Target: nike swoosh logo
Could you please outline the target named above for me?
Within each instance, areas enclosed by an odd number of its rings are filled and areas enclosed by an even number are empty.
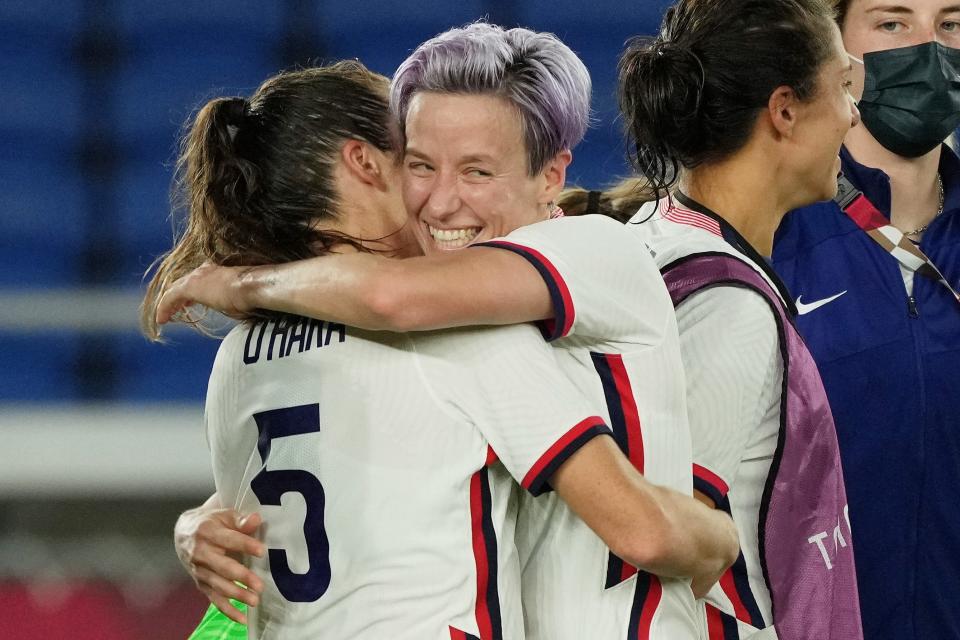
[[[833,296],[809,303],[803,303],[801,300],[802,296],[798,296],[796,303],[796,307],[799,315],[805,315],[835,300],[845,294],[847,291],[845,290]]]

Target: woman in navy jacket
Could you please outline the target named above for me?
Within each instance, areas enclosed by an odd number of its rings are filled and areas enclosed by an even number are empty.
[[[844,468],[854,542],[865,639],[960,639],[960,610],[955,605],[960,589],[960,501],[954,495],[960,480],[960,307],[956,294],[960,284],[960,163],[943,141],[960,121],[960,13],[949,0],[836,0],[845,47],[855,61],[854,96],[860,96],[861,125],[849,131],[841,157],[847,197],[792,211],[779,229],[773,255],[774,266],[795,297],[800,330],[816,360],[833,409]]]

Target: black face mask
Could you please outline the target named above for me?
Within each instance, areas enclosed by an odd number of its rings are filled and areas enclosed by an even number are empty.
[[[864,54],[865,79],[863,95],[858,104],[862,122],[878,142],[892,152],[905,157],[918,157],[927,153],[942,143],[960,122],[960,49],[949,48],[933,41],[919,45]]]

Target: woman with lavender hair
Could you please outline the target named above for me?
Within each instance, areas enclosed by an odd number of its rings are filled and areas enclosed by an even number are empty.
[[[737,555],[727,518],[691,499],[690,450],[678,340],[671,302],[648,252],[616,223],[604,217],[551,220],[573,148],[583,136],[589,113],[590,78],[579,59],[555,37],[522,29],[505,30],[483,23],[447,32],[421,45],[396,72],[390,98],[406,146],[401,175],[413,229],[428,256],[390,261],[371,254],[355,253],[269,267],[239,270],[209,265],[171,286],[157,309],[160,322],[194,302],[242,316],[259,307],[317,317],[370,329],[407,330],[539,320],[558,357],[559,368],[591,399],[596,412],[610,421],[614,438],[597,438],[549,470],[556,494],[521,499],[517,536],[527,637],[552,639],[646,637],[678,640],[698,637],[692,589],[703,594]],[[246,576],[221,552],[237,548],[216,542],[216,525],[203,534],[189,516],[181,539],[195,547],[190,561],[235,580]],[[653,509],[637,510],[637,495],[649,493],[653,482],[671,488]],[[506,637],[496,623],[477,611],[481,639]],[[576,433],[557,450],[581,447]],[[597,448],[609,446],[618,454],[612,457]],[[492,451],[493,471],[500,469]]]

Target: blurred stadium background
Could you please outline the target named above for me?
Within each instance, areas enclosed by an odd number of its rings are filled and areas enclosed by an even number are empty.
[[[251,93],[263,79],[279,70],[342,58],[357,58],[387,76],[417,44],[443,30],[484,17],[499,24],[553,31],[581,55],[593,74],[595,123],[575,155],[569,182],[601,187],[627,172],[616,113],[615,84],[617,56],[629,36],[654,32],[668,0],[462,0],[374,1],[352,0],[204,0],[193,2],[130,0],[0,0],[0,475],[0,597],[7,611],[0,619],[0,639],[161,639],[186,637],[207,605],[180,569],[172,549],[171,530],[178,512],[203,500],[213,488],[201,425],[202,401],[217,342],[182,329],[170,331],[171,345],[151,345],[139,334],[137,322],[145,268],[172,242],[168,195],[178,129],[193,110],[211,96]]]

